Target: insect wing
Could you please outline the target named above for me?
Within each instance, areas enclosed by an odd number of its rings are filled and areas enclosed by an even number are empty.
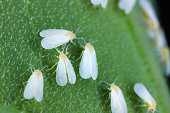
[[[65,63],[63,59],[59,59],[59,60],[56,71],[56,83],[57,81],[58,85],[63,86],[67,84],[67,80],[66,69]]]
[[[69,81],[71,84],[75,84],[76,80],[76,75],[73,67],[69,59],[67,57],[66,59],[66,67]]]

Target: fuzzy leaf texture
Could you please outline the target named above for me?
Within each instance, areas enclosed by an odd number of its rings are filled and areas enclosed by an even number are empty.
[[[157,54],[147,34],[143,18],[142,19],[141,9],[137,3],[133,11],[129,15],[125,15],[118,7],[118,0],[109,0],[106,10],[98,6],[94,7],[90,2],[90,0],[2,0],[0,3],[0,112],[5,113],[25,112],[30,113],[32,112],[37,113],[41,112],[74,113],[76,112],[101,113],[111,112],[109,96],[110,91],[107,88],[111,87],[101,81],[105,81],[109,83],[113,83],[117,77],[116,83],[121,89],[126,100],[129,113],[143,113],[147,112],[147,107],[136,107],[139,105],[143,105],[140,98],[134,93],[133,88],[135,84],[139,82],[144,84],[148,89],[157,102],[157,111],[164,113],[168,113],[170,110],[170,98],[167,86]],[[53,66],[58,60],[57,56],[59,55],[55,49],[46,50],[41,47],[41,43],[42,37],[39,36],[39,32],[46,29],[53,29],[51,28],[66,29],[74,32],[78,38],[83,38],[87,42],[92,42],[97,54],[99,72],[97,80],[88,79],[86,80],[81,78],[78,72],[80,59],[78,60],[82,52],[84,44],[83,40],[79,39],[73,40],[73,43],[69,42],[68,53],[69,51],[68,57],[71,61],[76,73],[77,79],[74,85],[67,83],[67,85],[62,87],[56,84],[55,76],[55,68],[51,70],[46,70]],[[30,67],[30,63],[35,69],[39,69],[43,72],[44,80],[44,94],[42,102],[36,102],[35,99],[28,100],[24,99],[23,94],[26,83],[32,73]],[[62,50],[63,46],[58,49]]]

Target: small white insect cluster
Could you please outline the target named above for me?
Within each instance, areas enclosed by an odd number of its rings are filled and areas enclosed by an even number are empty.
[[[40,36],[44,37],[41,42],[42,47],[46,49],[52,49],[64,44],[72,40],[77,37],[71,31],[59,29],[49,29],[41,32],[40,31]],[[80,63],[79,72],[81,77],[85,79],[92,77],[93,80],[96,80],[97,78],[98,71],[96,53],[94,48],[91,44],[87,43],[84,48],[83,55]],[[76,75],[73,67],[70,61],[67,57],[63,52],[60,52],[58,65],[56,71],[56,80],[58,84],[58,85],[63,86],[67,84],[67,75],[69,80],[69,81],[71,84],[75,84],[76,80]]]
[[[118,5],[120,9],[124,10],[126,14],[129,14],[131,12],[135,5],[136,1],[137,0],[120,0]]]
[[[110,86],[111,94],[110,92],[111,96],[111,109],[112,113],[126,113],[128,112],[127,105],[124,98],[123,94],[120,88],[116,85],[114,84],[116,83],[109,84]],[[148,107],[148,112],[151,111],[151,112],[155,112],[156,110],[156,102],[149,92],[142,83],[137,83],[136,85],[135,83],[134,89],[135,93],[142,99],[143,99],[144,103],[143,107],[144,106]]]
[[[167,46],[164,34],[159,24],[159,22],[150,3],[146,0],[140,0],[140,4],[143,10],[143,16],[146,21],[146,22],[148,29],[148,33],[152,40],[155,45],[155,46],[160,53],[162,61],[166,65],[167,69],[167,73],[170,73],[170,56],[169,49]],[[70,41],[71,41],[76,38],[76,35],[72,32],[68,30],[60,29],[48,29],[40,32],[40,36],[43,37],[41,44],[44,49],[53,49],[65,44]],[[94,47],[89,43],[86,43],[84,47],[84,51],[82,53],[82,58],[80,62],[79,71],[80,76],[84,79],[88,79],[91,78],[96,81],[98,74],[98,68],[96,54]],[[64,52],[59,52],[59,59],[58,64],[56,70],[56,81],[59,86],[65,86],[67,83],[67,78],[70,84],[75,84],[76,80],[76,75],[73,67],[70,61],[67,56]],[[42,72],[39,70],[35,70],[30,77],[24,91],[24,98],[26,99],[30,99],[35,98],[37,102],[41,102],[43,98],[43,88],[44,84]],[[128,112],[127,105],[124,98],[123,94],[121,90],[118,86],[113,83],[111,85],[110,83],[111,97],[111,109],[112,113],[126,113]],[[137,95],[144,101],[144,106],[148,106],[148,111],[156,112],[156,102],[144,85],[142,83],[138,83],[134,86],[134,90]],[[120,0],[119,5],[120,9],[125,10],[125,14],[129,14],[133,8],[135,3],[136,3],[136,0]],[[108,0],[91,0],[91,4],[97,5],[101,4],[102,8],[106,8]]]
[[[44,37],[41,42],[42,47],[45,49],[51,49],[59,47],[61,45],[65,44],[70,41],[71,41],[75,38],[76,38],[75,34],[70,31],[61,29],[49,29],[41,32],[40,31],[40,36],[43,37]],[[89,43],[86,43],[86,44],[84,47],[83,55],[80,63],[79,72],[81,77],[85,79],[92,77],[93,81],[97,79],[98,72],[98,68],[96,54],[94,47]],[[76,75],[73,67],[70,61],[66,55],[62,51],[61,53],[60,51],[58,59],[59,58],[58,64],[56,70],[56,81],[59,86],[63,86],[67,84],[67,79],[69,80],[70,84],[75,84],[76,80]],[[43,95],[43,79],[42,72],[39,70],[35,70],[32,75],[31,75],[25,88],[24,94],[24,98],[28,99],[32,99],[34,97],[39,103],[42,99]]]
[[[122,10],[124,10],[126,14],[129,14],[131,12],[135,5],[136,1],[137,0],[119,0],[118,7]],[[90,0],[91,2],[94,6],[99,5],[103,6],[102,7],[102,8],[106,8],[107,4],[108,4],[108,0]]]
[[[158,52],[160,57],[160,61],[161,60],[163,64],[166,69],[166,74],[169,75],[170,75],[170,52],[169,48],[167,44],[166,38],[163,30],[161,27],[155,12],[153,7],[149,1],[147,0],[140,0],[139,2],[141,7],[143,11],[142,14],[144,19],[147,26],[147,28],[148,34],[153,43],[154,46]]]

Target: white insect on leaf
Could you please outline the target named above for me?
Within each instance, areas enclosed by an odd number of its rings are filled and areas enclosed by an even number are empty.
[[[161,28],[160,30],[155,32],[155,37],[151,40],[153,40],[153,43],[156,48],[158,51],[159,53],[160,49],[161,51],[163,47],[168,45],[167,44],[167,43],[165,35],[163,30]]]
[[[158,31],[160,27],[159,22],[153,7],[151,3],[147,0],[140,0],[139,2],[141,7],[143,10],[143,16],[147,24],[148,30],[148,34],[152,37],[156,36],[155,35],[155,31],[156,33]]]
[[[170,75],[170,51],[168,46],[165,46],[161,48],[160,53],[161,59],[165,68],[166,68],[166,74],[169,75]]]
[[[156,102],[149,92],[146,88],[142,83],[137,83],[136,85],[135,83],[134,89],[135,93],[142,99],[144,100],[145,106],[146,106],[149,108],[147,109],[153,112],[157,111],[156,110]]]
[[[109,0],[91,0],[91,3],[94,5],[101,5],[103,7],[101,8],[106,8],[108,1]]]
[[[139,2],[141,7],[143,10],[143,16],[147,25],[148,33],[148,34],[153,41],[153,43],[160,55],[160,59],[161,59],[166,69],[166,74],[169,75],[170,75],[170,59],[169,50],[167,46],[166,36],[165,35],[163,30],[160,25],[159,21],[152,5],[148,0],[140,0]]]
[[[75,34],[74,35],[71,31],[60,29],[47,29],[49,30],[44,30],[40,32],[40,36],[43,37],[44,37],[41,42],[42,47],[46,49],[52,49],[64,44],[70,41],[71,41],[76,37]]]
[[[120,0],[118,5],[120,9],[124,10],[126,14],[129,14],[131,12],[135,5],[136,1],[137,0]]]
[[[70,61],[67,57],[63,52],[60,52],[58,66],[57,64],[56,75],[56,83],[57,81],[58,85],[63,86],[67,84],[67,77],[68,75],[68,79],[70,83],[71,84],[75,84],[76,80],[76,75],[73,67]]]
[[[85,47],[85,51],[84,49],[83,54],[80,64],[79,71],[81,77],[85,79],[87,79],[91,77],[92,77],[93,80],[96,80],[97,78],[98,72],[98,68],[96,54],[94,47],[90,44],[88,42]]]
[[[27,99],[32,99],[34,97],[36,101],[41,102],[43,98],[43,84],[44,86],[43,80],[43,76],[41,71],[39,70],[35,70],[30,77],[24,91],[24,98]]]
[[[113,85],[112,83],[110,88],[111,92],[111,109],[112,113],[127,113],[127,107],[123,94],[121,90],[118,86],[113,83]]]

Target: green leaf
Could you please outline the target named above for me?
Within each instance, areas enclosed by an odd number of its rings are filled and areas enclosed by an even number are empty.
[[[0,105],[0,112],[7,113],[20,113],[19,110],[17,110],[11,106],[6,106]]]
[[[117,0],[110,0],[106,9],[104,9],[99,6],[94,7],[90,2],[90,0],[30,0],[32,1],[24,0],[4,0],[0,2],[0,62],[0,103],[3,104],[12,110],[11,106],[20,111],[28,112],[97,112],[111,112],[110,105],[108,85],[104,84],[103,80],[109,83],[113,83],[117,77],[116,84],[121,88],[128,106],[128,112],[132,113],[141,112],[147,112],[147,107],[136,107],[144,104],[139,101],[139,97],[134,93],[133,88],[134,85],[139,82],[143,83],[148,89],[157,102],[157,110],[163,113],[168,113],[170,110],[170,97],[161,68],[158,57],[147,35],[145,26],[141,14],[141,10],[138,3],[130,15],[125,15],[117,6]],[[74,85],[67,83],[67,85],[62,87],[57,85],[55,78],[55,69],[47,71],[59,60],[55,57],[59,55],[55,49],[50,50],[46,50],[41,47],[41,41],[42,37],[39,36],[39,32],[45,29],[51,29],[49,28],[66,29],[75,32],[78,38],[83,38],[87,42],[93,42],[97,55],[99,72],[97,80],[87,79],[89,80],[82,79],[78,73],[78,69],[80,60],[77,60],[80,56],[82,52],[84,44],[83,40],[79,39],[73,40],[73,43],[69,43],[66,45],[70,45],[68,49],[68,58],[71,60],[77,75],[77,79]],[[26,83],[32,73],[30,67],[30,63],[35,69],[39,69],[43,72],[44,80],[44,94],[43,101],[39,103],[33,99],[27,100],[23,98],[23,94]],[[5,112],[5,107],[1,106],[0,112]],[[61,46],[58,50],[63,50]]]

